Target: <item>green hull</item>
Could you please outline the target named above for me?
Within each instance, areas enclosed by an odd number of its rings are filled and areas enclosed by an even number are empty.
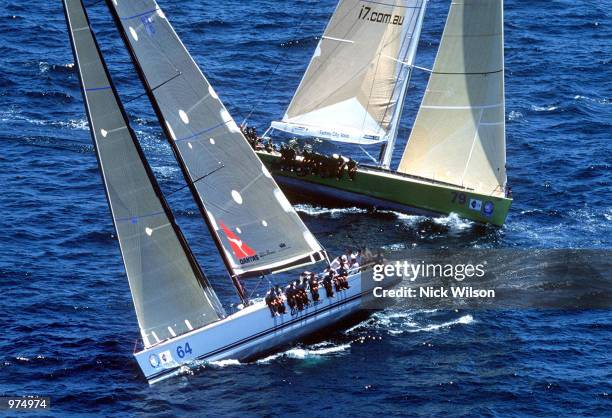
[[[280,155],[261,152],[256,152],[281,186],[318,194],[322,194],[342,200],[350,201],[358,204],[413,213],[436,215],[447,215],[453,212],[462,217],[482,223],[503,226],[513,199],[480,194],[464,188],[415,178],[392,172],[360,166],[353,182],[346,175],[340,180],[333,178],[323,178],[317,175],[298,175],[293,172],[279,170]]]

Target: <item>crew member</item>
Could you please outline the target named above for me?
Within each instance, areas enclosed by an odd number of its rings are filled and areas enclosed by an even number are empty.
[[[270,311],[272,317],[274,317],[278,315],[278,314],[275,301],[276,301],[276,296],[275,291],[273,287],[272,286],[266,295],[265,300],[265,301]]]
[[[272,153],[274,150],[275,149],[274,146],[272,138],[270,137],[266,143],[265,148],[266,152]]]
[[[276,300],[276,304],[277,312],[282,315],[286,313],[286,308],[283,299],[283,294],[281,289],[278,284],[277,286],[276,284],[274,291]]]
[[[296,158],[297,154],[295,149],[288,147],[287,150],[287,156],[288,170],[290,171],[294,171],[296,167]]]
[[[343,176],[344,172],[345,161],[343,156],[338,156],[338,157],[335,162],[335,172],[337,180],[341,180]]]
[[[349,158],[349,160],[347,164],[348,175],[350,180],[354,182],[355,178],[357,171],[357,162],[351,158]]]
[[[358,253],[352,253],[350,259],[350,265],[349,270],[355,272],[359,270],[360,264],[358,260]]]
[[[287,156],[288,156],[287,152],[287,148],[285,144],[281,144],[279,152],[281,157],[280,158],[280,168],[282,172],[286,169],[287,161]]]
[[[341,266],[341,262],[340,257],[336,257],[331,263],[330,266],[332,270],[336,270]]]
[[[312,160],[312,164],[313,168],[312,167],[311,173],[314,175],[321,174],[323,169],[323,161],[324,157],[320,154],[318,153],[314,153]]]
[[[314,303],[317,303],[319,300],[319,293],[318,291],[319,287],[318,278],[316,274],[312,273],[309,278],[309,282],[310,292]]]
[[[349,288],[348,281],[348,263],[346,260],[345,256],[343,256],[343,261],[340,268],[337,271],[336,283],[336,287],[337,291],[347,289]]]
[[[292,315],[294,311],[296,306],[294,295],[294,292],[293,283],[289,283],[286,287],[285,289],[285,293],[287,300],[287,302],[292,313]]]
[[[295,306],[297,307],[298,311],[302,311],[304,308],[304,301],[301,294],[300,293],[300,289],[299,289],[297,280],[292,283],[292,290]]]
[[[329,298],[334,296],[334,294],[332,286],[334,274],[332,269],[331,267],[327,267],[324,273],[323,281],[323,285],[326,291],[326,296]]]
[[[308,275],[311,273],[306,273],[305,275],[301,276],[300,281],[298,287],[299,291],[299,295],[301,299],[304,306],[308,306],[309,302],[309,301],[307,293],[307,286],[306,275]]]

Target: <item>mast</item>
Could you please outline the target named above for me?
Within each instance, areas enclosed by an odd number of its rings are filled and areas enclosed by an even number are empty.
[[[185,47],[155,1],[117,2],[106,0],[113,16],[165,134],[172,147],[186,180],[238,291],[244,300],[244,295],[238,279],[272,273],[300,265],[309,264],[324,259],[324,250],[303,223],[244,137],[218,96]]]
[[[63,4],[73,52],[93,141],[104,187],[118,239],[143,340],[147,347],[166,339],[180,335],[220,319],[226,314],[194,257],[182,234],[136,139],[100,51],[81,0],[64,0]]]
[[[380,164],[382,168],[390,169],[396,142],[400,122],[403,111],[404,103],[407,93],[414,65],[417,50],[428,0],[424,0],[423,6],[420,11],[417,23],[414,32],[414,39],[411,43],[403,63],[399,63],[407,68],[404,71],[404,76],[397,102],[393,111],[393,115],[388,136],[388,140],[383,144],[384,149]]]

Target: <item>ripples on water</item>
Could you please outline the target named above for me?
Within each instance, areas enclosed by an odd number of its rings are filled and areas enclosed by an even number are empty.
[[[31,9],[26,3],[8,0],[0,13],[0,182],[1,186],[0,317],[4,318],[0,352],[0,392],[7,394],[51,394],[56,415],[79,415],[90,411],[102,415],[239,413],[249,415],[281,414],[338,415],[408,414],[497,415],[545,414],[607,415],[610,405],[612,324],[608,312],[457,312],[390,309],[345,329],[245,364],[230,360],[185,368],[183,376],[150,388],[146,385],[130,353],[138,333],[128,289],[98,173],[59,1],[43,2]],[[505,227],[499,230],[479,226],[451,215],[440,219],[300,202],[298,212],[332,253],[362,243],[394,250],[449,247],[610,248],[612,233],[612,195],[610,186],[612,98],[610,64],[611,15],[608,2],[534,1],[506,1],[506,29],[508,172],[516,199]],[[162,6],[238,122],[253,110],[250,121],[263,130],[268,122],[282,115],[334,6],[334,0],[277,2],[268,0],[223,2],[163,0]],[[236,301],[219,259],[189,194],[175,194],[169,200],[197,256],[226,305]],[[165,191],[182,186],[182,179],[149,105],[142,99],[127,104],[136,132]],[[92,21],[124,101],[142,93],[123,47],[102,2],[90,7]],[[431,66],[449,1],[433,0],[429,6],[417,64]],[[407,138],[426,80],[425,74],[414,74],[399,139]]]

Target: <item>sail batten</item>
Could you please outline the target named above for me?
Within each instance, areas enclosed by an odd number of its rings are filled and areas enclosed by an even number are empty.
[[[147,347],[160,341],[180,335],[218,320],[225,315],[218,299],[196,261],[175,221],[131,128],[101,54],[81,0],[63,0],[65,13],[93,141],[130,288],[143,341]]]
[[[406,82],[412,69],[421,28],[422,17],[426,6],[426,0],[396,0],[388,2],[374,2],[366,0],[340,0],[317,47],[297,90],[282,120],[273,122],[272,128],[302,136],[313,136],[332,141],[368,145],[389,141],[393,135],[400,113],[395,110],[401,105],[407,86]]]
[[[234,276],[247,276],[273,272],[282,269],[294,259],[323,259],[324,251],[316,239],[310,239],[310,233],[242,134],[239,128],[155,1],[145,0],[134,2],[106,0],[113,15],[154,108],[187,182],[229,272]]]
[[[398,169],[402,173],[458,184],[486,194],[501,196],[505,193],[506,179],[504,75],[503,16],[503,0],[454,0],[451,5],[439,48],[425,93]]]

